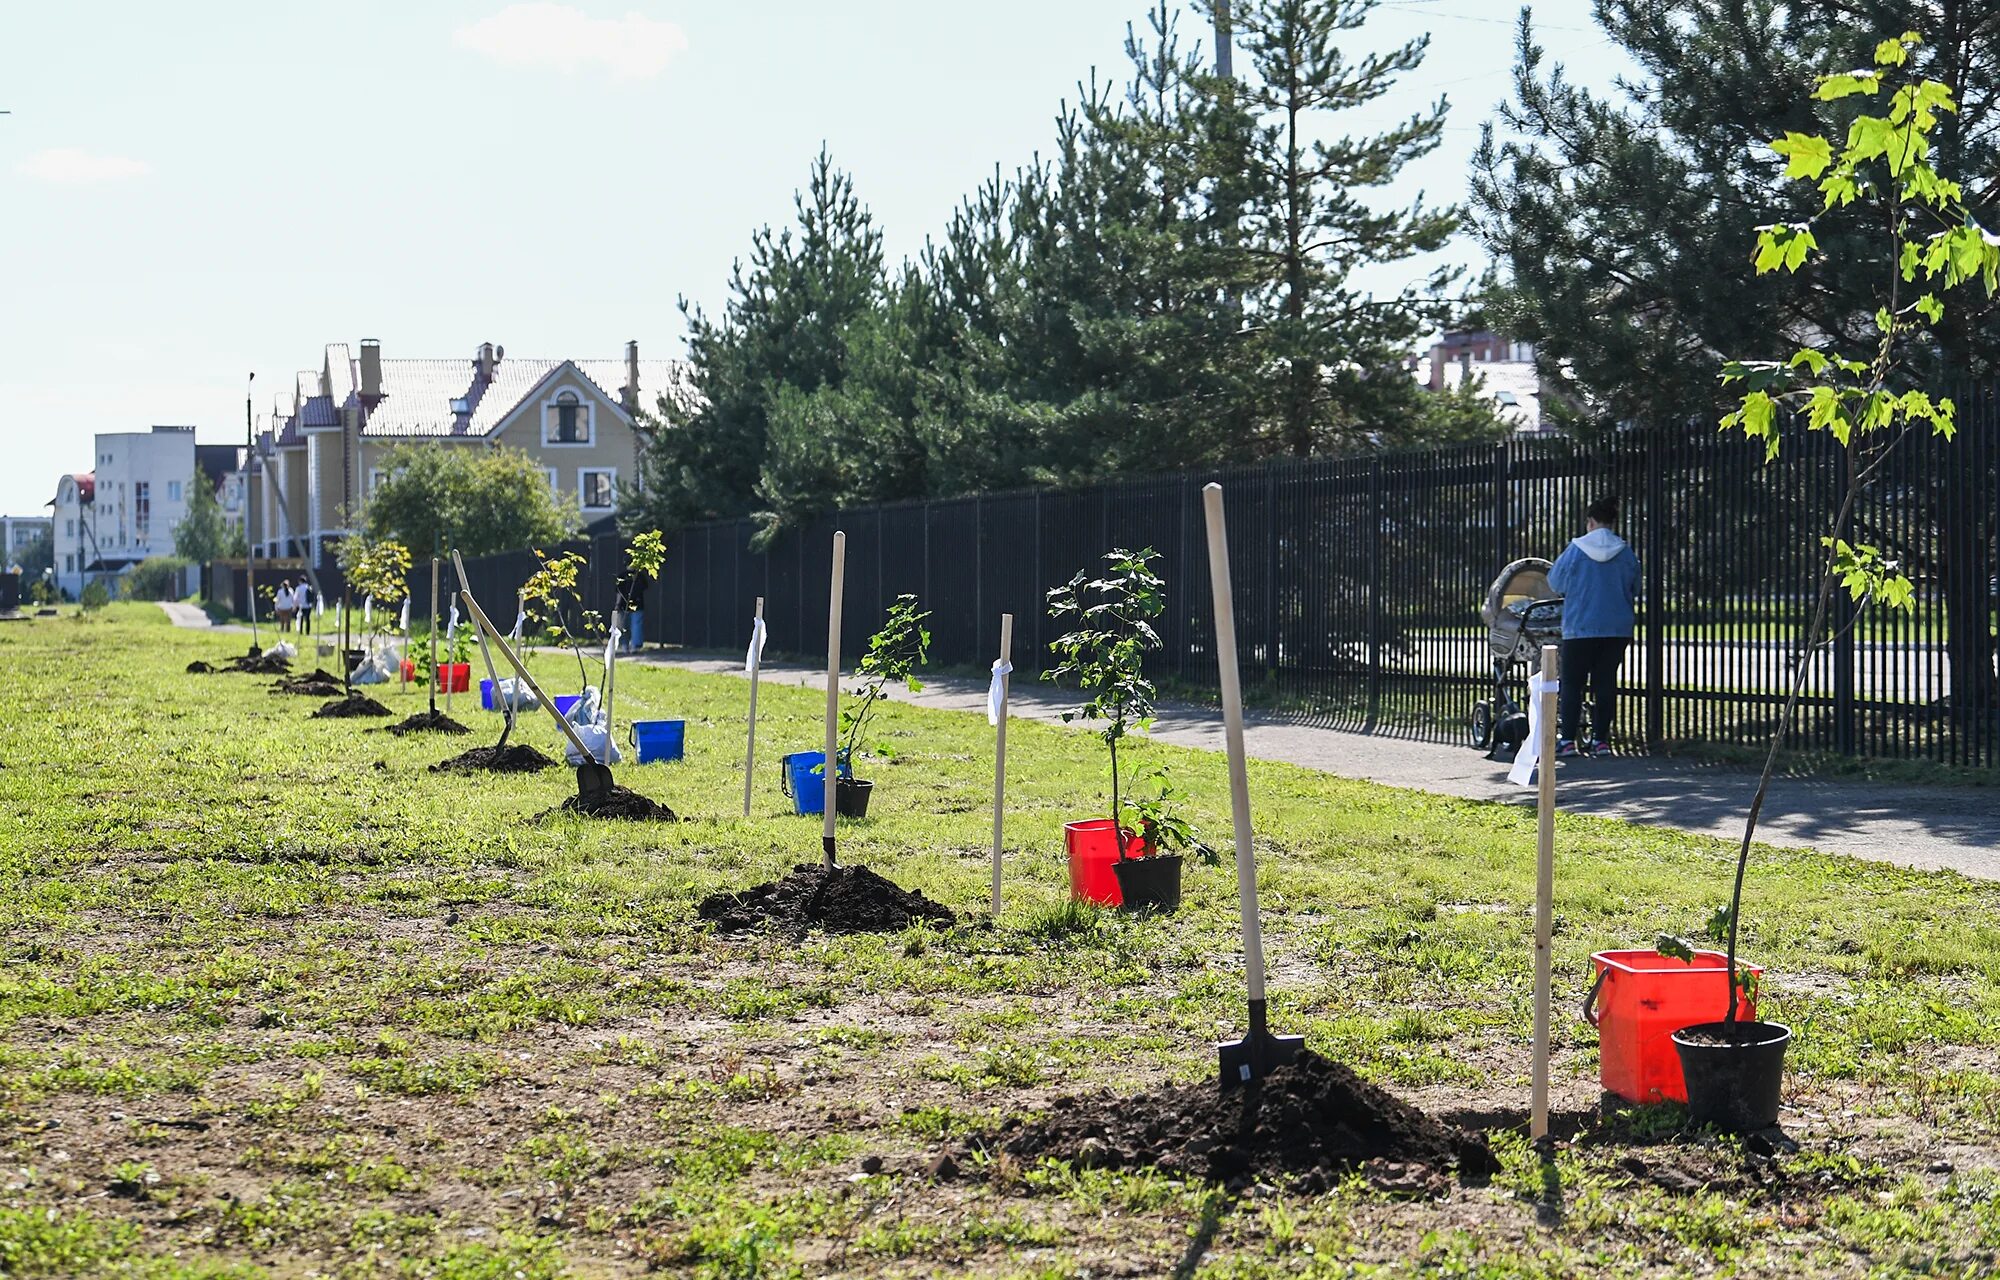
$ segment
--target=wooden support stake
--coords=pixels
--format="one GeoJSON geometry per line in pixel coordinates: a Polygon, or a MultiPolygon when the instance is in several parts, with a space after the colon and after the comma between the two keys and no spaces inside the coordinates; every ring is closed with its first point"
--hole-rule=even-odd
{"type": "Polygon", "coordinates": [[[611,626],[605,656],[604,725],[605,734],[603,755],[600,762],[608,766],[613,748],[613,702],[615,694],[615,663],[620,644],[621,612],[614,604],[610,617],[611,626]]]}
{"type": "Polygon", "coordinates": [[[555,720],[560,731],[577,753],[579,759],[586,762],[594,760],[595,756],[585,745],[572,724],[561,714],[528,672],[522,660],[509,646],[478,605],[471,592],[464,587],[464,577],[460,573],[461,596],[476,624],[482,628],[514,670],[519,681],[536,697],[538,704],[547,709],[555,720]]]}
{"type": "Polygon", "coordinates": [[[1552,961],[1553,879],[1557,721],[1558,715],[1559,647],[1547,644],[1541,649],[1540,670],[1544,683],[1539,697],[1537,894],[1534,928],[1535,975],[1531,1088],[1531,1141],[1542,1141],[1549,1131],[1548,1111],[1552,961]]]}
{"type": "Polygon", "coordinates": [[[439,680],[439,673],[437,659],[437,603],[439,587],[440,559],[433,555],[431,566],[430,621],[428,642],[430,659],[429,711],[434,718],[437,711],[436,693],[439,680]]]}
{"type": "Polygon", "coordinates": [[[1006,669],[1010,665],[1014,616],[1010,613],[1002,613],[1001,621],[998,667],[995,677],[1000,691],[997,711],[992,854],[991,914],[997,919],[1002,905],[1003,842],[1006,741],[1010,687],[1010,677],[1006,669]]]}
{"type": "Polygon", "coordinates": [[[758,692],[762,645],[758,643],[764,616],[765,597],[756,597],[754,607],[752,632],[747,663],[747,672],[749,679],[749,703],[746,739],[746,753],[743,804],[743,816],[748,818],[751,814],[754,767],[754,755],[758,692]]]}
{"type": "Polygon", "coordinates": [[[833,534],[829,614],[828,653],[825,694],[826,698],[824,739],[823,839],[824,865],[830,871],[836,864],[836,803],[838,772],[836,758],[838,743],[839,663],[845,546],[845,531],[837,531],[833,534]]]}

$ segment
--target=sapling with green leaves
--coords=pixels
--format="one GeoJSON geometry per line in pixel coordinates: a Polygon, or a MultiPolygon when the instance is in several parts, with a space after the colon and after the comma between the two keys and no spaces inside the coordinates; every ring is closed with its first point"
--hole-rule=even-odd
{"type": "MultiPolygon", "coordinates": [[[[891,684],[902,684],[910,693],[920,692],[923,686],[914,673],[926,662],[931,634],[925,625],[931,613],[920,609],[916,595],[901,594],[890,605],[881,628],[872,635],[856,669],[861,681],[858,706],[843,707],[840,716],[842,743],[837,752],[837,771],[851,775],[854,756],[862,749],[866,723],[891,684]]],[[[894,753],[886,744],[876,744],[872,752],[885,759],[894,753]]]]}
{"type": "MultiPolygon", "coordinates": [[[[1959,183],[1934,169],[1933,132],[1958,106],[1950,86],[1906,71],[1921,36],[1910,32],[1878,43],[1871,67],[1820,76],[1812,98],[1840,115],[1862,106],[1848,121],[1844,138],[1792,132],[1769,145],[1785,163],[1785,179],[1816,183],[1821,207],[1809,219],[1759,227],[1754,266],[1757,273],[1872,270],[1871,263],[1830,260],[1814,234],[1821,221],[1840,214],[1843,228],[1875,229],[1881,240],[1867,248],[1882,266],[1874,350],[1855,353],[1807,342],[1784,361],[1726,361],[1722,383],[1742,390],[1739,404],[1720,424],[1764,443],[1767,460],[1777,456],[1790,430],[1829,433],[1837,446],[1846,481],[1819,546],[1823,565],[1813,610],[1747,816],[1729,903],[1711,923],[1711,932],[1726,936],[1730,997],[1725,1022],[1735,1022],[1743,981],[1736,964],[1745,873],[1759,817],[1815,651],[1832,642],[1826,626],[1835,590],[1845,590],[1856,605],[1910,611],[1915,595],[1901,564],[1855,534],[1855,500],[1881,481],[1886,462],[1909,436],[1922,430],[1949,440],[1955,433],[1955,404],[1909,382],[1907,350],[1946,323],[1952,291],[1968,288],[2000,289],[2000,239],[1980,224],[1959,183]]],[[[1662,939],[1662,949],[1692,950],[1679,939],[1662,939]]]]}
{"type": "Polygon", "coordinates": [[[340,544],[339,559],[347,578],[349,593],[374,600],[368,623],[368,633],[371,639],[378,638],[387,630],[387,621],[395,616],[395,608],[407,595],[411,557],[407,548],[397,541],[348,538],[340,544]]]}
{"type": "Polygon", "coordinates": [[[1151,568],[1159,554],[1149,547],[1136,552],[1121,547],[1106,553],[1103,573],[1093,579],[1085,569],[1046,595],[1051,619],[1069,629],[1049,645],[1057,660],[1043,678],[1058,681],[1072,681],[1088,696],[1084,704],[1061,712],[1062,721],[1103,720],[1100,735],[1110,754],[1111,816],[1121,862],[1127,857],[1126,807],[1121,792],[1119,745],[1132,731],[1148,729],[1154,716],[1158,690],[1144,673],[1145,654],[1163,647],[1153,623],[1165,610],[1164,582],[1151,568]]]}
{"type": "Polygon", "coordinates": [[[538,568],[522,589],[521,595],[529,620],[541,628],[547,640],[571,649],[579,665],[579,693],[589,685],[582,645],[582,635],[572,629],[571,620],[584,632],[595,630],[599,615],[584,608],[578,581],[579,573],[586,563],[582,555],[571,551],[552,555],[535,548],[538,568]]]}

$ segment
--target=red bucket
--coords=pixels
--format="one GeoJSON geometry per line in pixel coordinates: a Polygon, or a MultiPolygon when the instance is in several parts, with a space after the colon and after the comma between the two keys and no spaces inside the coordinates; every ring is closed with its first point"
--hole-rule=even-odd
{"type": "MultiPolygon", "coordinates": [[[[1118,842],[1112,821],[1106,817],[1064,824],[1072,900],[1117,907],[1123,904],[1122,892],[1113,867],[1118,859],[1118,842]]],[[[1129,858],[1141,858],[1152,852],[1146,843],[1128,831],[1126,835],[1126,853],[1129,858]]]]}
{"type": "Polygon", "coordinates": [[[441,663],[440,668],[441,674],[440,691],[450,693],[468,693],[470,686],[471,663],[441,663]]]}
{"type": "MultiPolygon", "coordinates": [[[[1649,949],[1600,952],[1591,957],[1598,973],[1584,1006],[1584,1016],[1600,1033],[1600,1077],[1602,1089],[1634,1103],[1688,1100],[1679,1056],[1670,1038],[1673,1032],[1696,1024],[1722,1020],[1728,1005],[1727,956],[1717,951],[1697,951],[1692,964],[1649,949]]],[[[1750,996],[1754,996],[1763,969],[1740,961],[1738,968],[1750,975],[1750,996]]],[[[1755,1021],[1755,999],[1745,997],[1737,1006],[1740,1020],[1755,1021]]]]}

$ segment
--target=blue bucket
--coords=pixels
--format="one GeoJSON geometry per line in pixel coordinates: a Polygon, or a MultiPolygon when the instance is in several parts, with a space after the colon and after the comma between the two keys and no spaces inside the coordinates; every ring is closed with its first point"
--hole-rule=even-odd
{"type": "Polygon", "coordinates": [[[684,754],[685,720],[661,720],[656,721],[634,721],[630,727],[630,740],[635,749],[637,763],[680,760],[684,754]]]}
{"type": "Polygon", "coordinates": [[[785,794],[793,799],[796,815],[823,814],[825,801],[825,782],[823,769],[824,753],[819,751],[788,754],[781,758],[781,786],[785,794]]]}
{"type": "Polygon", "coordinates": [[[495,701],[494,681],[487,679],[480,680],[480,696],[482,709],[488,711],[500,710],[495,701]]]}
{"type": "Polygon", "coordinates": [[[553,700],[554,709],[558,715],[568,718],[569,712],[582,700],[582,695],[556,695],[553,700]]]}

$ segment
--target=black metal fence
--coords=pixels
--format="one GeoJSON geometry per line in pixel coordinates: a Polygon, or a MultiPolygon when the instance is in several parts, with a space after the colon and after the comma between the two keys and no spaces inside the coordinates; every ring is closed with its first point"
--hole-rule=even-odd
{"type": "MultiPolygon", "coordinates": [[[[842,511],[754,550],[749,520],[696,525],[670,536],[667,563],[645,619],[652,641],[734,651],[746,644],[755,597],[764,597],[773,653],[822,656],[832,531],[848,534],[843,649],[851,663],[895,596],[909,591],[933,612],[933,663],[984,666],[996,655],[1000,614],[1015,614],[1015,665],[1032,671],[1054,637],[1043,595],[1114,547],[1154,547],[1169,587],[1158,673],[1193,687],[1215,684],[1200,486],[1219,479],[1226,495],[1245,686],[1262,702],[1329,725],[1446,739],[1462,736],[1470,706],[1491,687],[1491,663],[1479,606],[1497,570],[1521,555],[1553,556],[1580,530],[1583,506],[1603,493],[1622,499],[1622,529],[1644,565],[1640,629],[1624,668],[1620,736],[1632,747],[1694,741],[1749,744],[1768,739],[1812,604],[1824,527],[1847,479],[1838,453],[1822,438],[1797,439],[1772,463],[1752,441],[1706,432],[1616,435],[1593,447],[1562,439],[1122,480],[1093,487],[885,505],[842,511]]],[[[1838,605],[1833,642],[1813,657],[1793,746],[1807,750],[2000,766],[2000,700],[1995,693],[1995,528],[2000,519],[2000,418],[1992,391],[1962,396],[1956,440],[1909,439],[1857,498],[1857,537],[1899,560],[1915,585],[1916,605],[1908,614],[1838,605]]],[[[534,560],[525,550],[467,563],[472,587],[504,629],[534,560]]],[[[592,608],[608,609],[623,556],[619,543],[577,544],[591,559],[584,590],[592,608]]],[[[413,574],[418,608],[427,608],[428,566],[413,574]]]]}

